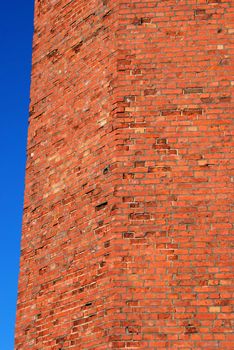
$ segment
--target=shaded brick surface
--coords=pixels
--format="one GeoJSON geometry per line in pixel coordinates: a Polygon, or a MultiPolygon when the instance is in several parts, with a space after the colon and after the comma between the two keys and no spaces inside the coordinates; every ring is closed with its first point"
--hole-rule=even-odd
{"type": "Polygon", "coordinates": [[[233,348],[232,330],[233,284],[232,244],[233,234],[233,128],[231,108],[234,82],[230,78],[233,71],[233,2],[221,0],[186,1],[108,0],[37,0],[35,6],[35,24],[25,197],[21,254],[15,349],[55,350],[76,349],[181,349],[229,350],[233,348]]]}

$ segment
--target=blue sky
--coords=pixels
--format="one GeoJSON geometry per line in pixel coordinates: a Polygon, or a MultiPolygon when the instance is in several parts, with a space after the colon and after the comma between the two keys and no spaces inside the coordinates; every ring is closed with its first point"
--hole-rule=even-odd
{"type": "Polygon", "coordinates": [[[33,6],[34,0],[6,0],[1,2],[0,9],[0,35],[1,43],[0,48],[1,52],[0,57],[0,88],[1,108],[0,115],[1,119],[0,128],[1,132],[0,143],[1,160],[0,183],[2,184],[0,206],[1,249],[0,258],[0,350],[14,350],[14,330],[18,275],[23,198],[27,131],[31,61],[31,55],[33,24],[33,6]]]}

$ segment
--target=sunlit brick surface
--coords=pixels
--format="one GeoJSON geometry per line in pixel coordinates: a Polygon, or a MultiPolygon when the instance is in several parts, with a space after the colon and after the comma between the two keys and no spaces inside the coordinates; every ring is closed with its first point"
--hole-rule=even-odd
{"type": "Polygon", "coordinates": [[[232,282],[233,270],[231,243],[233,236],[233,126],[232,122],[233,66],[233,2],[222,0],[111,0],[36,0],[27,166],[15,349],[20,350],[112,349],[231,350],[234,346],[232,335],[232,282]]]}

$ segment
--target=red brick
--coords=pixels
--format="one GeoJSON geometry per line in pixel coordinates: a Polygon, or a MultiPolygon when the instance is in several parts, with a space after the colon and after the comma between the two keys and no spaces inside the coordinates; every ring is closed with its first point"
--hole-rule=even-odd
{"type": "Polygon", "coordinates": [[[189,1],[109,0],[38,0],[35,4],[35,23],[25,195],[16,327],[15,349],[55,350],[64,349],[183,349],[232,350],[231,325],[233,298],[233,271],[231,241],[233,237],[233,216],[231,210],[233,202],[233,135],[231,107],[234,83],[230,81],[233,70],[233,47],[231,43],[233,2],[226,0],[189,1]]]}

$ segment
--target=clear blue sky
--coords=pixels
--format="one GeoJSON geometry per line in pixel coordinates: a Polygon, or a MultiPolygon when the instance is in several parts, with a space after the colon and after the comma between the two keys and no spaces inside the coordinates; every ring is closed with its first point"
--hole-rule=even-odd
{"type": "Polygon", "coordinates": [[[1,115],[0,126],[1,133],[0,142],[1,167],[0,176],[0,183],[2,184],[0,206],[0,228],[1,232],[0,259],[0,350],[14,350],[14,330],[17,290],[17,284],[19,265],[20,242],[23,200],[26,147],[30,79],[31,61],[32,34],[33,30],[33,8],[34,0],[2,0],[0,7],[0,91],[1,104],[0,117],[1,115]]]}

